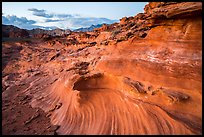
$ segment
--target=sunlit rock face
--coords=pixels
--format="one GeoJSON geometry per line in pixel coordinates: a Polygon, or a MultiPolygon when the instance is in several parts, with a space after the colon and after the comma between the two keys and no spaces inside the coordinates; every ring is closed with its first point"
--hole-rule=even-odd
{"type": "MultiPolygon", "coordinates": [[[[62,39],[50,39],[36,43],[35,46],[27,46],[32,43],[21,44],[22,49],[19,53],[21,56],[18,62],[19,66],[19,70],[14,70],[9,63],[4,68],[3,73],[19,72],[21,76],[17,81],[28,83],[28,87],[19,93],[33,96],[32,100],[30,104],[34,108],[38,107],[45,111],[51,120],[52,124],[61,126],[56,132],[59,134],[140,134],[144,135],[149,134],[202,134],[202,37],[202,2],[151,2],[145,6],[145,12],[132,17],[121,19],[120,23],[102,27],[94,31],[85,33],[83,32],[78,33],[74,32],[62,39]],[[30,62],[26,62],[27,52],[32,53],[32,58],[30,62]],[[33,71],[28,72],[31,67],[33,71]]],[[[9,44],[3,44],[4,47],[9,47],[9,44]]]]}

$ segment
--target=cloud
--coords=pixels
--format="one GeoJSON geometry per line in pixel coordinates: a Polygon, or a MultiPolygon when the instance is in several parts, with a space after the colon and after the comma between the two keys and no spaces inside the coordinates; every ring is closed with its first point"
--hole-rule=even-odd
{"type": "Polygon", "coordinates": [[[102,23],[111,24],[118,21],[116,20],[112,20],[105,18],[97,18],[89,17],[85,18],[86,17],[82,18],[73,18],[66,21],[71,23],[69,24],[72,24],[72,28],[73,28],[77,29],[75,28],[86,27],[90,27],[91,25],[104,24],[102,23]]]}
{"type": "Polygon", "coordinates": [[[58,27],[62,29],[75,29],[83,27],[90,27],[92,25],[102,24],[104,23],[109,24],[119,21],[117,20],[111,20],[106,18],[102,18],[86,17],[82,17],[78,14],[64,14],[52,13],[48,13],[46,10],[42,9],[38,9],[32,8],[27,10],[32,11],[32,14],[36,16],[42,17],[46,18],[44,20],[44,22],[38,23],[38,25],[47,26],[53,25],[58,27]]]}
{"type": "Polygon", "coordinates": [[[75,16],[68,14],[67,14],[55,14],[56,17],[61,18],[70,18],[75,16]]]}
{"type": "Polygon", "coordinates": [[[47,18],[51,18],[54,16],[52,14],[48,14],[44,13],[47,11],[43,10],[39,10],[34,8],[30,9],[27,10],[34,12],[33,13],[33,15],[47,18]]]}
{"type": "Polygon", "coordinates": [[[32,20],[28,20],[26,17],[20,17],[20,18],[14,15],[10,15],[6,16],[2,16],[2,24],[9,25],[13,25],[21,28],[28,29],[32,28],[36,22],[36,21],[32,20]]]}
{"type": "Polygon", "coordinates": [[[14,15],[9,15],[5,16],[3,13],[2,18],[2,24],[9,25],[13,25],[19,27],[19,28],[28,29],[40,28],[45,29],[52,29],[56,28],[65,29],[69,29],[74,30],[74,29],[90,27],[92,25],[96,25],[105,23],[106,24],[111,24],[118,21],[119,20],[113,20],[105,18],[87,17],[81,17],[80,15],[76,14],[67,14],[49,13],[43,9],[38,9],[33,8],[27,10],[32,11],[32,13],[34,16],[43,17],[40,22],[36,20],[29,20],[25,17],[18,17],[14,15]]]}
{"type": "Polygon", "coordinates": [[[74,29],[90,27],[92,25],[96,25],[105,23],[106,24],[111,24],[115,22],[117,22],[117,20],[112,20],[104,18],[95,18],[89,17],[85,18],[86,17],[82,18],[71,18],[59,20],[47,20],[44,22],[37,23],[37,25],[49,27],[50,26],[55,26],[62,29],[69,29],[74,30],[74,29]]]}
{"type": "Polygon", "coordinates": [[[57,19],[46,19],[45,22],[58,22],[63,20],[57,19]]]}
{"type": "Polygon", "coordinates": [[[47,18],[51,18],[55,17],[60,18],[69,18],[74,17],[70,14],[59,14],[51,13],[47,13],[47,11],[42,9],[42,10],[37,9],[33,8],[32,9],[28,9],[28,11],[32,11],[32,14],[36,16],[47,18]]]}
{"type": "Polygon", "coordinates": [[[83,28],[88,27],[92,26],[90,25],[104,24],[102,23],[111,24],[118,21],[119,20],[113,20],[105,18],[101,18],[87,17],[82,17],[78,14],[64,14],[52,13],[48,13],[46,10],[42,9],[38,9],[32,8],[34,9],[29,9],[27,10],[32,11],[32,14],[36,16],[43,17],[45,18],[43,22],[38,23],[38,25],[47,26],[54,26],[58,27],[62,29],[75,29],[83,27],[83,28]]]}
{"type": "Polygon", "coordinates": [[[40,25],[36,25],[37,22],[33,20],[29,20],[25,17],[22,17],[20,18],[14,15],[9,15],[7,16],[2,16],[2,24],[7,25],[13,25],[22,29],[27,29],[29,30],[37,28],[45,29],[47,30],[54,29],[58,28],[56,26],[52,26],[46,27],[40,25]]]}
{"type": "Polygon", "coordinates": [[[10,16],[10,15],[6,16],[2,16],[2,21],[5,23],[14,23],[21,24],[19,23],[29,24],[33,24],[37,22],[33,20],[29,20],[25,17],[22,17],[20,18],[14,15],[10,16]]]}

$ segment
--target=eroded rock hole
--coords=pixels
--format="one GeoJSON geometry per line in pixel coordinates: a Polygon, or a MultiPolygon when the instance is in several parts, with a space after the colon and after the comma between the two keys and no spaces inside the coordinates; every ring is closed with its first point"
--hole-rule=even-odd
{"type": "Polygon", "coordinates": [[[103,83],[104,79],[104,78],[101,74],[97,74],[89,77],[84,77],[80,78],[77,82],[74,83],[74,85],[73,89],[75,90],[82,91],[86,90],[95,89],[105,88],[104,86],[104,81],[103,83]]]}

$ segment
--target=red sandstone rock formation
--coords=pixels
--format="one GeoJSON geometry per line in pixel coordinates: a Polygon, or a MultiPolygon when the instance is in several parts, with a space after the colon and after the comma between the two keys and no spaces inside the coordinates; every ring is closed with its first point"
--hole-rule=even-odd
{"type": "MultiPolygon", "coordinates": [[[[202,73],[202,13],[202,2],[150,2],[145,8],[145,12],[129,18],[123,18],[120,23],[104,26],[92,32],[84,33],[72,32],[68,37],[52,38],[30,43],[3,43],[3,59],[4,63],[3,76],[3,102],[5,102],[4,98],[11,99],[12,92],[16,87],[19,91],[14,94],[32,96],[29,103],[34,108],[41,108],[50,119],[53,125],[58,125],[54,130],[58,134],[185,134],[202,134],[202,81],[201,77],[202,73]],[[15,55],[12,51],[13,47],[20,47],[15,55]],[[12,58],[8,57],[13,54],[12,58]]],[[[9,111],[5,107],[6,103],[3,103],[3,119],[4,123],[9,111]]],[[[37,126],[31,123],[37,119],[34,113],[30,120],[24,121],[34,126],[37,126]]],[[[4,124],[3,130],[8,129],[4,124]]],[[[17,124],[23,121],[17,120],[17,124]]],[[[15,131],[11,131],[7,134],[11,134],[15,131]]]]}

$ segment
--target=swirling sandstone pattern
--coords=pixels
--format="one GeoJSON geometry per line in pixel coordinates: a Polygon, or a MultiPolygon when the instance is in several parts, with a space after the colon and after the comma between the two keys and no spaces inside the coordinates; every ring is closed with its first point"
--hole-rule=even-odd
{"type": "MultiPolygon", "coordinates": [[[[200,118],[186,112],[182,113],[177,110],[173,110],[174,107],[181,108],[185,105],[181,103],[189,100],[189,96],[183,93],[180,93],[176,91],[172,91],[166,93],[164,89],[154,90],[153,93],[148,93],[140,83],[136,81],[131,81],[130,78],[124,78],[108,75],[103,75],[99,73],[91,76],[81,77],[77,75],[70,74],[64,75],[54,82],[51,87],[46,87],[43,89],[35,90],[29,90],[29,92],[33,92],[35,100],[33,100],[32,105],[34,107],[39,107],[51,114],[50,118],[52,123],[61,126],[57,133],[62,134],[198,134],[201,129],[201,125],[199,124],[200,118]],[[157,101],[161,101],[159,106],[157,101]]],[[[33,84],[38,84],[42,83],[46,85],[50,78],[49,76],[45,81],[39,81],[33,84]]]]}
{"type": "MultiPolygon", "coordinates": [[[[147,35],[142,35],[134,36],[124,41],[116,43],[107,40],[111,39],[109,32],[104,32],[103,27],[97,31],[101,32],[96,37],[96,43],[93,43],[89,46],[77,48],[75,52],[68,53],[68,48],[49,58],[49,61],[39,67],[40,72],[33,74],[25,79],[31,85],[21,92],[33,96],[31,103],[31,107],[38,107],[44,110],[51,119],[52,124],[60,126],[56,133],[61,134],[160,134],[202,134],[202,82],[201,78],[202,72],[202,19],[201,15],[202,7],[202,3],[196,2],[166,2],[153,2],[145,6],[145,13],[134,17],[143,16],[139,19],[145,18],[145,25],[151,28],[144,31],[147,35]],[[104,40],[109,41],[104,45],[98,45],[101,41],[103,44],[104,40]]],[[[128,19],[122,19],[121,24],[128,24],[128,19]]],[[[138,30],[139,33],[144,30],[138,30]]],[[[86,38],[80,40],[87,40],[86,38]]],[[[94,37],[89,39],[95,39],[94,37]]],[[[116,38],[120,35],[119,33],[116,38]]]]}

